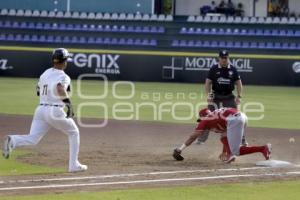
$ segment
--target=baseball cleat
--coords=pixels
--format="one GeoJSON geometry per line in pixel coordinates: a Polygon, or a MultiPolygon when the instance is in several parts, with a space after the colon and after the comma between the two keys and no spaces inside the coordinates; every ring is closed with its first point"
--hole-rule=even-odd
{"type": "Polygon", "coordinates": [[[72,173],[85,171],[89,168],[88,167],[87,165],[79,164],[74,168],[68,170],[70,171],[68,172],[72,173]]]}
{"type": "Polygon", "coordinates": [[[266,160],[268,160],[272,157],[271,156],[272,147],[270,143],[267,144],[263,147],[265,147],[262,153],[263,153],[264,156],[266,160]]]}
{"type": "Polygon", "coordinates": [[[181,149],[180,151],[177,147],[175,150],[174,148],[173,154],[173,158],[178,161],[183,161],[184,159],[184,158],[181,154],[181,149]]]}
{"type": "Polygon", "coordinates": [[[236,157],[235,155],[232,155],[228,156],[228,159],[222,161],[225,163],[228,164],[230,164],[230,163],[235,161],[236,157]]]}
{"type": "Polygon", "coordinates": [[[11,138],[10,136],[6,136],[4,140],[3,152],[2,154],[5,159],[8,159],[12,151],[12,145],[11,138]]]}

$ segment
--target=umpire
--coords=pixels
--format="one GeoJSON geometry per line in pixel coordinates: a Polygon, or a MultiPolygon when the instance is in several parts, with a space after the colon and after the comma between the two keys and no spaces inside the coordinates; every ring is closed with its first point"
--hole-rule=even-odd
{"type": "MultiPolygon", "coordinates": [[[[205,83],[205,92],[207,97],[208,107],[211,111],[223,107],[228,107],[237,108],[237,105],[240,104],[242,96],[242,82],[239,74],[234,66],[230,64],[229,59],[229,54],[227,50],[223,50],[219,52],[219,63],[211,67],[208,73],[205,83]],[[237,96],[234,95],[233,92],[235,89],[235,84],[237,88],[237,96]]],[[[197,139],[198,144],[204,143],[208,137],[209,133],[208,131],[197,139]]],[[[248,145],[243,135],[242,145],[248,145]]]]}

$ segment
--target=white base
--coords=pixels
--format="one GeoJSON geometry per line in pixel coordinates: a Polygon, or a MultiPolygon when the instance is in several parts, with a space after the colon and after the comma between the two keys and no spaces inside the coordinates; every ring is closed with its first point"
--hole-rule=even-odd
{"type": "Polygon", "coordinates": [[[287,167],[293,165],[290,162],[278,160],[266,160],[264,161],[259,161],[255,164],[258,166],[271,167],[287,167]]]}

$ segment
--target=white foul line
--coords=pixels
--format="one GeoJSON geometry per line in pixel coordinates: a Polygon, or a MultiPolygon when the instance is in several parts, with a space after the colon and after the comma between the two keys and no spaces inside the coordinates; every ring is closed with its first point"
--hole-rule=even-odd
{"type": "Polygon", "coordinates": [[[166,182],[187,181],[207,180],[220,179],[240,178],[241,177],[259,177],[270,176],[274,176],[293,175],[290,173],[295,173],[300,174],[300,171],[298,172],[277,173],[255,174],[235,175],[224,175],[216,176],[202,177],[182,178],[159,179],[158,179],[127,181],[108,182],[88,183],[67,184],[56,184],[40,186],[30,186],[16,187],[12,187],[0,188],[0,191],[21,190],[30,189],[43,189],[58,188],[62,188],[86,186],[100,186],[119,185],[138,184],[157,183],[166,182]]]}
{"type": "Polygon", "coordinates": [[[269,167],[250,167],[246,168],[237,168],[217,169],[197,170],[192,170],[172,171],[168,171],[141,173],[122,174],[104,175],[93,176],[71,177],[51,178],[46,179],[42,179],[14,180],[9,181],[0,183],[0,184],[11,183],[20,183],[37,182],[41,182],[62,181],[78,180],[99,179],[113,178],[130,177],[140,176],[157,175],[173,174],[190,173],[200,173],[217,172],[221,172],[242,171],[255,170],[262,169],[266,169],[269,167]]]}

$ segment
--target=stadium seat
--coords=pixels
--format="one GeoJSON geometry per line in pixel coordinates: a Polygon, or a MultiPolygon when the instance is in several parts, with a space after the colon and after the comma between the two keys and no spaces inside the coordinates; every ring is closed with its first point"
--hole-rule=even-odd
{"type": "Polygon", "coordinates": [[[87,19],[95,19],[96,18],[96,14],[92,12],[90,12],[89,14],[88,12],[87,19]]]}
{"type": "Polygon", "coordinates": [[[46,36],[44,35],[40,35],[38,39],[39,42],[44,43],[46,42],[46,36]]]}
{"type": "Polygon", "coordinates": [[[142,15],[141,14],[137,14],[134,16],[134,20],[142,20],[142,15]]]}
{"type": "Polygon", "coordinates": [[[298,17],[295,22],[295,24],[300,25],[300,17],[298,17]]]}
{"type": "Polygon", "coordinates": [[[220,24],[226,23],[227,19],[225,16],[221,16],[220,18],[219,16],[219,21],[216,23],[222,23],[220,24]]]}
{"type": "Polygon", "coordinates": [[[6,9],[1,9],[0,15],[4,15],[2,16],[8,15],[8,10],[6,9]]]}
{"type": "Polygon", "coordinates": [[[62,43],[62,39],[61,36],[55,36],[54,38],[54,42],[57,43],[62,43]]]}
{"type": "MultiPolygon", "coordinates": [[[[255,35],[258,36],[263,36],[264,34],[264,30],[262,29],[256,29],[255,32],[255,35]]],[[[252,30],[254,31],[255,30],[251,29],[252,30]]],[[[251,33],[251,35],[252,35],[252,34],[251,33]]]]}
{"type": "Polygon", "coordinates": [[[243,41],[241,47],[242,48],[246,49],[250,48],[250,45],[248,41],[243,41]]]}
{"type": "Polygon", "coordinates": [[[119,20],[125,20],[126,18],[126,14],[124,13],[120,13],[119,18],[119,20]]]}
{"type": "Polygon", "coordinates": [[[227,17],[226,23],[232,24],[234,22],[234,18],[232,16],[228,16],[230,17],[227,17]]]}
{"type": "Polygon", "coordinates": [[[63,18],[64,16],[64,12],[60,11],[57,12],[55,17],[58,18],[63,18]]]}
{"type": "Polygon", "coordinates": [[[126,20],[134,20],[134,15],[131,13],[130,12],[127,16],[126,20]]]}
{"type": "Polygon", "coordinates": [[[34,10],[32,16],[35,17],[39,17],[37,16],[44,17],[48,17],[48,11],[44,10],[43,9],[40,13],[38,10],[34,10]]]}
{"type": "Polygon", "coordinates": [[[264,49],[265,47],[265,42],[259,42],[258,45],[259,50],[260,49],[264,49]]]}
{"type": "Polygon", "coordinates": [[[188,34],[194,34],[194,28],[192,27],[190,27],[187,31],[188,34]]]}
{"type": "Polygon", "coordinates": [[[109,13],[105,13],[103,17],[103,19],[108,20],[111,18],[110,14],[109,13]]]}
{"type": "Polygon", "coordinates": [[[280,24],[288,24],[288,20],[289,21],[287,17],[282,17],[280,21],[280,24]]]}
{"type": "Polygon", "coordinates": [[[103,43],[104,44],[110,44],[111,40],[110,42],[110,38],[104,38],[103,43]]]}
{"type": "Polygon", "coordinates": [[[286,36],[293,37],[294,35],[294,31],[290,29],[288,30],[287,31],[286,36]]]}
{"type": "Polygon", "coordinates": [[[73,11],[71,18],[76,19],[78,19],[80,15],[79,12],[75,11],[74,13],[73,11]]]}
{"type": "Polygon", "coordinates": [[[95,43],[98,44],[103,44],[103,39],[100,37],[99,37],[95,39],[95,43]]]}
{"type": "Polygon", "coordinates": [[[12,28],[19,28],[19,23],[15,21],[16,22],[12,22],[11,27],[12,28]]]}
{"type": "Polygon", "coordinates": [[[31,10],[25,10],[24,16],[27,17],[32,17],[33,14],[31,10]]]}
{"type": "Polygon", "coordinates": [[[16,39],[14,35],[12,34],[8,34],[6,38],[7,41],[15,41],[16,39]]]}
{"type": "Polygon", "coordinates": [[[195,22],[196,21],[196,17],[194,16],[190,16],[187,18],[187,22],[195,22]]]}
{"type": "Polygon", "coordinates": [[[203,16],[199,15],[201,16],[197,16],[196,18],[196,22],[203,22],[204,19],[203,16]]]}
{"type": "MultiPolygon", "coordinates": [[[[210,34],[213,35],[218,35],[218,32],[216,28],[211,28],[210,30],[210,34]]],[[[197,31],[198,30],[194,31],[197,32],[197,31]]]]}
{"type": "Polygon", "coordinates": [[[271,36],[272,34],[271,30],[267,29],[265,29],[263,33],[265,37],[266,36],[271,36]]]}
{"type": "Polygon", "coordinates": [[[16,14],[16,10],[15,9],[11,9],[8,11],[8,15],[11,16],[15,16],[16,14]]]}
{"type": "Polygon", "coordinates": [[[242,43],[239,41],[235,41],[233,47],[236,48],[241,48],[242,47],[242,43]]]}
{"type": "Polygon", "coordinates": [[[250,42],[250,48],[254,49],[258,48],[258,46],[257,42],[250,42]]]}
{"type": "Polygon", "coordinates": [[[274,47],[276,49],[281,49],[282,47],[282,46],[280,42],[275,42],[274,47]]]}
{"type": "Polygon", "coordinates": [[[250,17],[249,23],[252,24],[258,23],[257,22],[257,18],[255,17],[250,17]]]}
{"type": "Polygon", "coordinates": [[[288,20],[288,24],[295,24],[296,23],[296,19],[294,17],[290,17],[288,20]]]}
{"type": "Polygon", "coordinates": [[[48,14],[49,19],[50,18],[54,18],[56,15],[54,11],[50,11],[48,14]]]}
{"type": "Polygon", "coordinates": [[[213,41],[210,43],[210,47],[214,48],[219,47],[218,44],[218,42],[217,41],[213,41]]]}
{"type": "Polygon", "coordinates": [[[284,30],[280,30],[279,32],[279,36],[286,36],[287,34],[288,33],[284,30]]]}
{"type": "Polygon", "coordinates": [[[44,24],[40,22],[38,22],[35,27],[36,29],[41,30],[44,28],[44,24]]]}
{"type": "Polygon", "coordinates": [[[53,35],[50,35],[46,36],[46,42],[51,43],[55,42],[54,41],[54,36],[53,35]]]}
{"type": "Polygon", "coordinates": [[[29,35],[27,34],[26,33],[23,37],[23,41],[25,42],[29,42],[31,39],[29,35]]]}
{"type": "Polygon", "coordinates": [[[273,29],[272,32],[272,36],[278,36],[279,34],[279,30],[275,29],[273,29]]]}
{"type": "Polygon", "coordinates": [[[238,24],[242,23],[242,18],[238,16],[234,18],[234,23],[238,24]]]}
{"type": "Polygon", "coordinates": [[[134,43],[132,38],[131,38],[127,39],[127,40],[126,44],[129,45],[133,45],[133,43],[134,43]]]}
{"type": "Polygon", "coordinates": [[[125,45],[126,43],[126,39],[124,38],[120,38],[118,42],[119,45],[125,45]]]}
{"type": "Polygon", "coordinates": [[[25,16],[24,15],[24,10],[20,9],[18,9],[16,13],[16,16],[21,17],[25,16]]]}
{"type": "Polygon", "coordinates": [[[39,39],[37,35],[32,35],[30,41],[33,42],[38,42],[39,39]]]}
{"type": "Polygon", "coordinates": [[[278,17],[274,17],[273,20],[273,22],[271,23],[275,24],[279,24],[280,22],[280,18],[278,17]]]}
{"type": "Polygon", "coordinates": [[[218,23],[220,20],[219,16],[212,16],[211,21],[213,23],[218,23]]]}
{"type": "Polygon", "coordinates": [[[196,28],[196,29],[195,33],[198,34],[202,34],[202,29],[200,28],[196,28]]]}
{"type": "Polygon", "coordinates": [[[23,38],[21,34],[17,34],[15,37],[15,41],[23,41],[23,38]]]}
{"type": "Polygon", "coordinates": [[[142,20],[145,21],[149,21],[150,19],[150,18],[149,14],[145,14],[142,16],[142,20]]]}
{"type": "Polygon", "coordinates": [[[72,13],[67,11],[68,12],[64,12],[63,17],[64,18],[68,18],[66,19],[71,18],[72,18],[72,13]]]}
{"type": "Polygon", "coordinates": [[[116,38],[112,38],[110,44],[114,45],[118,44],[118,39],[116,38]]]}
{"type": "Polygon", "coordinates": [[[79,19],[87,19],[88,15],[86,12],[81,12],[79,16],[79,19]]]}
{"type": "Polygon", "coordinates": [[[171,15],[167,15],[165,19],[165,21],[173,21],[173,16],[171,15]]]}
{"type": "Polygon", "coordinates": [[[248,17],[243,17],[241,23],[244,24],[248,24],[250,22],[250,18],[248,17]]]}
{"type": "Polygon", "coordinates": [[[206,16],[204,17],[202,22],[209,23],[211,20],[211,16],[206,16]]]}
{"type": "Polygon", "coordinates": [[[158,20],[158,16],[156,14],[152,14],[150,18],[151,21],[157,21],[158,20]]]}
{"type": "Polygon", "coordinates": [[[227,41],[226,44],[226,48],[233,48],[234,46],[234,45],[233,41],[227,41]]]}
{"type": "Polygon", "coordinates": [[[0,41],[5,41],[6,39],[6,35],[3,33],[1,33],[0,36],[0,41]]]}
{"type": "Polygon", "coordinates": [[[274,42],[267,42],[265,48],[268,49],[273,49],[274,48],[273,43],[274,42]]]}
{"type": "Polygon", "coordinates": [[[268,18],[266,19],[263,17],[258,17],[257,23],[259,24],[263,24],[267,23],[268,25],[268,22],[270,25],[271,21],[269,22],[268,21],[269,19],[273,19],[272,18],[268,18]]]}
{"type": "Polygon", "coordinates": [[[161,14],[160,14],[157,19],[159,21],[165,21],[165,15],[161,14]]]}
{"type": "MultiPolygon", "coordinates": [[[[119,15],[117,13],[113,13],[110,18],[107,18],[107,19],[118,20],[119,19],[119,15]]],[[[106,19],[105,16],[104,15],[104,19],[106,19]]]]}
{"type": "Polygon", "coordinates": [[[267,17],[265,21],[266,24],[272,24],[273,22],[273,18],[271,17],[267,17]]]}
{"type": "Polygon", "coordinates": [[[225,41],[221,41],[218,43],[218,47],[221,48],[226,48],[226,42],[225,41]]]}
{"type": "Polygon", "coordinates": [[[237,28],[235,28],[232,33],[234,35],[240,35],[240,30],[237,28]]]}
{"type": "Polygon", "coordinates": [[[69,36],[64,36],[62,40],[63,43],[74,43],[76,42],[72,42],[72,41],[69,36]]]}
{"type": "Polygon", "coordinates": [[[102,13],[97,13],[95,18],[98,20],[102,19],[103,17],[102,13]]]}

